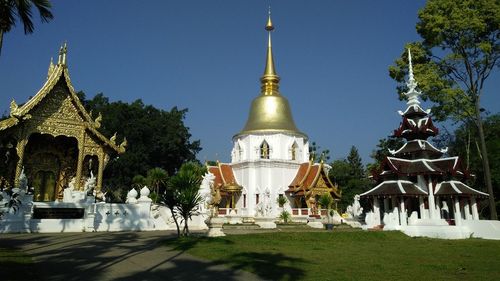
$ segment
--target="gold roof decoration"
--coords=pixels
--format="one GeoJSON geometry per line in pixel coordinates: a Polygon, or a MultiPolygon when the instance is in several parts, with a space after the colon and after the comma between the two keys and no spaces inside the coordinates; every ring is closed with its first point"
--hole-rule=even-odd
{"type": "Polygon", "coordinates": [[[287,99],[280,94],[279,89],[280,78],[277,74],[275,68],[272,47],[271,33],[275,28],[271,19],[271,13],[269,9],[269,15],[265,29],[268,33],[268,42],[266,59],[266,63],[263,76],[260,78],[261,84],[261,94],[253,100],[251,106],[248,118],[245,126],[241,132],[235,136],[256,133],[274,133],[282,132],[301,136],[307,139],[307,135],[299,131],[294,122],[289,103],[287,99]]]}
{"type": "Polygon", "coordinates": [[[65,43],[60,47],[57,64],[54,64],[52,58],[49,65],[48,72],[48,78],[40,90],[29,100],[21,106],[18,106],[13,99],[10,106],[10,118],[0,121],[0,130],[5,130],[18,124],[21,120],[25,120],[31,118],[31,111],[46,98],[58,82],[62,79],[69,91],[72,104],[77,108],[78,113],[81,117],[85,126],[85,129],[89,131],[108,146],[119,153],[123,153],[125,150],[125,146],[121,147],[112,142],[98,131],[97,130],[100,126],[100,122],[103,117],[99,114],[98,118],[94,121],[91,116],[86,110],[77,95],[72,84],[66,63],[67,61],[67,44],[65,43]]]}

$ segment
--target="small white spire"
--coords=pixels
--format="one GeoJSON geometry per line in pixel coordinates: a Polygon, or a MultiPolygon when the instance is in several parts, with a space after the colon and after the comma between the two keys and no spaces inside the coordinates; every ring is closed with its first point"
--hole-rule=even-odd
{"type": "Polygon", "coordinates": [[[407,98],[408,98],[407,105],[410,106],[415,105],[419,105],[420,103],[419,99],[418,99],[421,94],[421,92],[416,90],[417,84],[417,83],[414,77],[412,65],[412,61],[410,48],[408,48],[409,71],[409,78],[407,83],[407,87],[409,88],[408,92],[404,93],[407,98]]]}

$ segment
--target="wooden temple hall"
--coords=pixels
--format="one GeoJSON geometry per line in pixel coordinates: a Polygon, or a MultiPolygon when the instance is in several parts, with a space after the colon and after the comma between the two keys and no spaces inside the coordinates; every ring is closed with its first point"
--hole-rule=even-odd
{"type": "Polygon", "coordinates": [[[57,63],[50,62],[46,83],[38,92],[24,104],[18,105],[13,99],[10,106],[10,116],[0,122],[0,187],[16,187],[23,170],[28,180],[29,187],[34,189],[34,201],[52,201],[63,198],[63,189],[71,186],[76,190],[82,190],[87,179],[92,176],[96,178],[96,189],[101,190],[103,179],[103,170],[112,156],[124,152],[127,143],[125,138],[121,144],[115,143],[116,135],[109,139],[98,131],[102,117],[100,113],[95,119],[87,112],[76,94],[71,82],[66,61],[67,47],[65,43],[60,49],[57,63]]]}

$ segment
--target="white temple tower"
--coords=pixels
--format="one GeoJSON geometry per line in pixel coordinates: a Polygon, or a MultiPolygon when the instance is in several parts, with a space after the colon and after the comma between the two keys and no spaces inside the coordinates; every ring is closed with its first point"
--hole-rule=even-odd
{"type": "MultiPolygon", "coordinates": [[[[301,163],[309,161],[309,145],[307,135],[298,130],[293,119],[288,100],[279,93],[279,83],[280,79],[275,70],[271,39],[271,33],[274,29],[271,19],[270,14],[265,28],[268,32],[267,58],[264,73],[261,79],[261,94],[252,101],[247,122],[242,131],[233,137],[233,145],[231,165],[237,182],[243,186],[242,195],[236,207],[247,209],[247,214],[251,216],[255,215],[256,205],[260,200],[270,200],[273,204],[280,195],[285,197],[285,192],[294,178],[301,163]]],[[[278,210],[273,208],[273,214],[278,210]]]]}
{"type": "MultiPolygon", "coordinates": [[[[233,147],[231,155],[231,163],[226,164],[220,163],[216,166],[209,166],[208,171],[214,175],[214,184],[222,189],[223,199],[220,205],[221,215],[229,215],[243,217],[277,217],[281,211],[286,210],[294,214],[291,208],[295,208],[295,214],[299,214],[298,209],[306,208],[299,213],[305,216],[310,215],[307,210],[318,195],[333,192],[333,185],[327,178],[323,163],[315,164],[310,161],[309,152],[309,144],[307,135],[299,130],[295,124],[288,100],[280,94],[279,87],[280,77],[276,74],[272,50],[271,33],[274,29],[270,15],[265,28],[268,33],[267,57],[264,73],[260,79],[261,83],[261,92],[252,102],[247,121],[243,129],[233,136],[233,147]],[[284,206],[280,206],[277,202],[278,197],[287,197],[288,201],[284,206]]],[[[336,198],[340,197],[338,191],[335,187],[336,198]]]]}

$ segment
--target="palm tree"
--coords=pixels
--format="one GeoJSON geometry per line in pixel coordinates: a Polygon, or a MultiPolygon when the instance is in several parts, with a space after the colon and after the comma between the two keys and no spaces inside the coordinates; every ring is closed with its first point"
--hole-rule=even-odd
{"type": "Polygon", "coordinates": [[[34,29],[34,25],[32,21],[32,11],[31,9],[33,5],[38,9],[42,22],[48,22],[54,18],[50,10],[49,10],[52,6],[49,0],[0,0],[0,54],[2,49],[3,39],[3,34],[9,32],[16,23],[16,18],[19,18],[24,27],[24,33],[27,34],[33,33],[34,29]]]}
{"type": "Polygon", "coordinates": [[[170,178],[167,193],[172,192],[174,198],[176,202],[177,211],[184,221],[184,227],[182,233],[185,236],[189,236],[188,220],[193,216],[197,214],[197,208],[202,199],[199,193],[199,189],[201,184],[204,168],[197,164],[192,162],[183,164],[177,174],[170,178]]]}
{"type": "Polygon", "coordinates": [[[152,185],[155,194],[154,201],[154,203],[157,203],[157,201],[160,191],[160,186],[162,186],[166,184],[168,176],[167,172],[164,169],[160,168],[153,168],[148,171],[146,180],[151,187],[152,185]]]}

